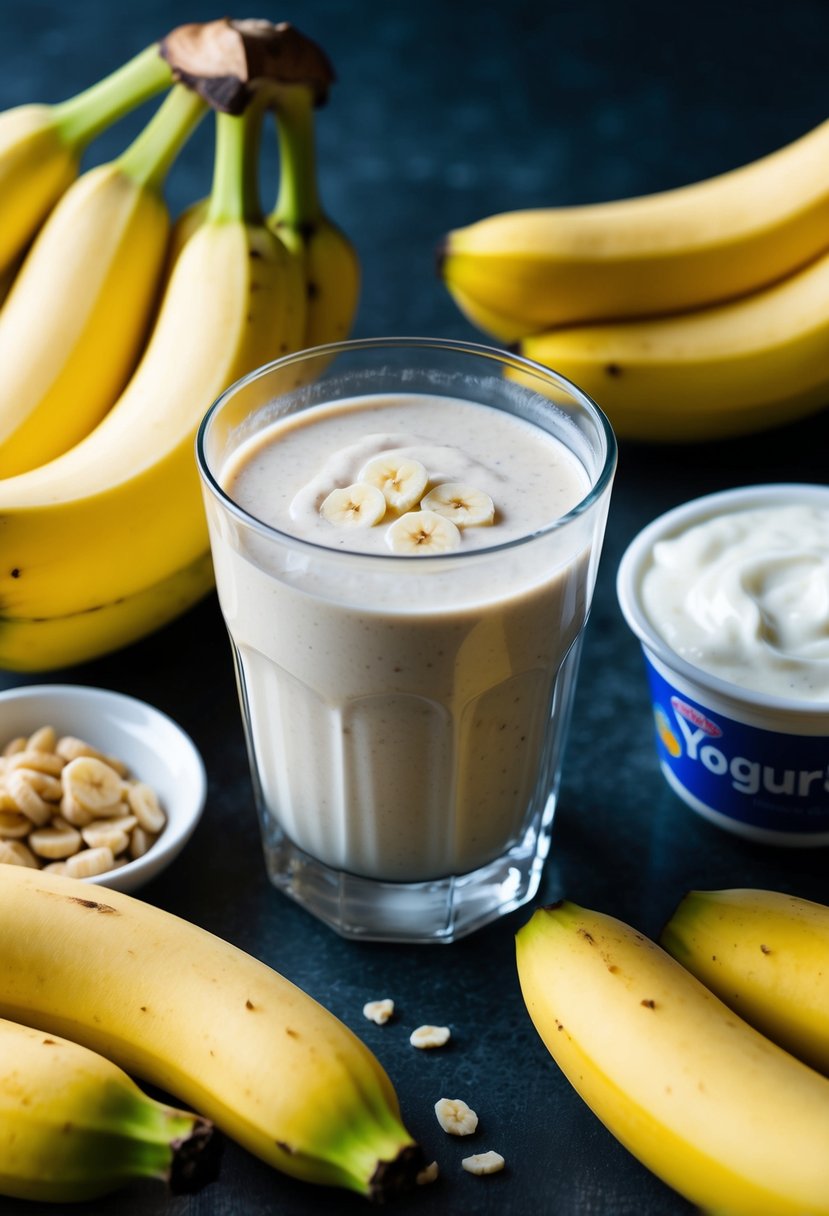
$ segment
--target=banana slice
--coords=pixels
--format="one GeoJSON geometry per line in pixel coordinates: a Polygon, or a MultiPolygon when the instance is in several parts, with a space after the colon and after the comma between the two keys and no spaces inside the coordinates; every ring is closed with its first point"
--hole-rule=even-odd
{"type": "Polygon", "coordinates": [[[330,522],[340,527],[369,527],[379,522],[384,516],[386,509],[386,500],[382,491],[376,486],[358,482],[349,486],[332,490],[320,505],[320,514],[330,522]]]}
{"type": "Polygon", "coordinates": [[[429,556],[452,551],[458,548],[461,542],[461,535],[455,524],[449,518],[430,510],[420,510],[407,513],[399,517],[386,531],[386,542],[393,553],[429,556]]]}
{"type": "Polygon", "coordinates": [[[105,846],[97,848],[89,848],[80,851],[67,858],[65,862],[67,876],[75,878],[94,877],[114,868],[115,864],[115,859],[110,849],[105,846]]]}
{"type": "Polygon", "coordinates": [[[162,830],[166,822],[166,815],[161,807],[154,789],[144,782],[134,782],[127,787],[126,796],[128,805],[139,826],[146,832],[156,834],[162,830]]]}
{"type": "Polygon", "coordinates": [[[20,840],[5,840],[0,842],[0,863],[19,865],[35,869],[39,868],[39,863],[25,843],[20,840]]]}
{"type": "Polygon", "coordinates": [[[461,482],[446,482],[434,487],[422,500],[422,509],[432,511],[452,520],[458,528],[493,525],[495,510],[493,500],[486,492],[461,482]]]}
{"type": "Polygon", "coordinates": [[[55,808],[48,802],[44,800],[34,787],[33,780],[41,775],[32,770],[22,768],[15,770],[7,776],[7,783],[8,789],[16,804],[18,811],[23,814],[36,826],[45,826],[51,819],[55,808]]]}
{"type": "Polygon", "coordinates": [[[89,825],[82,828],[79,834],[85,844],[90,848],[109,847],[114,857],[126,851],[129,846],[130,838],[128,832],[113,825],[115,821],[105,820],[98,820],[89,825]]]}
{"type": "Polygon", "coordinates": [[[478,1115],[461,1099],[440,1098],[435,1105],[435,1114],[442,1129],[449,1134],[461,1136],[465,1136],[474,1133],[478,1125],[478,1115]]]}
{"type": "Polygon", "coordinates": [[[380,455],[368,461],[359,474],[359,481],[378,487],[383,494],[387,505],[395,511],[401,513],[409,511],[419,503],[428,485],[429,475],[425,466],[419,461],[412,459],[396,459],[392,456],[380,455]]]}
{"type": "Polygon", "coordinates": [[[118,773],[108,764],[92,756],[79,756],[66,764],[62,774],[64,795],[69,795],[77,801],[85,811],[94,816],[111,814],[121,801],[122,791],[122,780],[118,773]]]}
{"type": "Polygon", "coordinates": [[[32,829],[32,822],[24,813],[13,811],[0,811],[0,840],[24,839],[32,829]]]}
{"type": "Polygon", "coordinates": [[[31,849],[37,856],[50,860],[64,860],[78,852],[82,844],[81,834],[68,823],[60,819],[54,819],[51,827],[45,827],[32,831],[29,837],[29,844],[31,849]]]}
{"type": "Polygon", "coordinates": [[[60,803],[61,816],[74,827],[83,827],[92,822],[93,817],[71,793],[64,793],[60,803]]]}

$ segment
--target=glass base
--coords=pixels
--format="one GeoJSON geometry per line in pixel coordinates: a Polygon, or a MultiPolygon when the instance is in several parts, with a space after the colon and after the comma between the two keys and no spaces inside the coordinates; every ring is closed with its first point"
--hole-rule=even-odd
{"type": "Polygon", "coordinates": [[[475,871],[431,881],[404,883],[376,881],[332,869],[305,853],[286,837],[269,815],[263,821],[263,841],[267,873],[274,886],[347,939],[407,943],[452,943],[526,903],[536,894],[549,847],[554,800],[552,795],[541,817],[542,828],[535,827],[505,854],[475,871]]]}

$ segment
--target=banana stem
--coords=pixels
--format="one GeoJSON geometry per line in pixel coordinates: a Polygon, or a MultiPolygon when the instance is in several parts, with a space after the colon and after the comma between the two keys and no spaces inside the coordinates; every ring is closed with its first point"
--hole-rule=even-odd
{"type": "Polygon", "coordinates": [[[66,144],[80,151],[96,136],[122,116],[172,83],[172,72],[170,67],[160,56],[158,44],[152,44],[117,70],[78,94],[51,107],[56,126],[66,144]]]}
{"type": "Polygon", "coordinates": [[[242,221],[246,223],[263,223],[258,181],[260,135],[264,110],[263,104],[254,100],[241,116],[216,111],[216,139],[213,182],[205,222],[242,221]]]}
{"type": "Polygon", "coordinates": [[[118,160],[121,171],[138,183],[159,191],[171,166],[182,146],[206,111],[208,106],[199,96],[183,85],[176,85],[149,122],[118,160]]]}
{"type": "Polygon", "coordinates": [[[211,1122],[198,1115],[173,1108],[153,1099],[133,1085],[122,1086],[110,1084],[106,1097],[101,1099],[101,1116],[109,1119],[109,1126],[80,1127],[82,1134],[77,1151],[79,1160],[86,1155],[90,1169],[101,1169],[103,1162],[111,1177],[123,1180],[141,1177],[157,1178],[166,1181],[172,1193],[185,1193],[197,1190],[217,1177],[223,1145],[222,1138],[211,1122]]]}
{"type": "Polygon", "coordinates": [[[314,98],[312,89],[305,86],[280,89],[275,108],[278,140],[280,155],[280,176],[277,200],[271,219],[273,223],[305,232],[321,217],[322,212],[318,189],[314,121],[314,98]]]}

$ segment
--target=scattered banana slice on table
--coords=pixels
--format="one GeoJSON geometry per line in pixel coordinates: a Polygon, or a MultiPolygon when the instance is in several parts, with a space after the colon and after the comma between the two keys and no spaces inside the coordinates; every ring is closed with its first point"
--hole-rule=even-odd
{"type": "Polygon", "coordinates": [[[461,1099],[440,1098],[435,1105],[435,1112],[438,1122],[443,1130],[448,1134],[462,1136],[470,1135],[476,1131],[478,1124],[478,1115],[461,1099]]]}

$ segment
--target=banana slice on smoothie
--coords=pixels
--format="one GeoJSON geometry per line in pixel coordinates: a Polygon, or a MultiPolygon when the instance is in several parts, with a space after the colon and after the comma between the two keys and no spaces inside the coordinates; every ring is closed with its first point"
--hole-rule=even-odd
{"type": "Polygon", "coordinates": [[[417,506],[428,486],[429,476],[427,469],[420,461],[408,458],[396,458],[390,455],[380,455],[368,461],[359,474],[359,480],[379,488],[383,494],[388,506],[398,513],[404,513],[417,506]]]}
{"type": "Polygon", "coordinates": [[[422,509],[434,512],[451,520],[458,528],[493,525],[495,510],[492,498],[484,491],[464,483],[456,482],[445,482],[434,487],[422,500],[422,509]]]}
{"type": "Polygon", "coordinates": [[[452,521],[444,516],[428,509],[404,513],[386,530],[386,541],[393,553],[429,556],[449,552],[458,548],[461,542],[460,531],[452,521]]]}
{"type": "Polygon", "coordinates": [[[340,527],[371,527],[382,519],[386,510],[386,499],[381,489],[374,485],[362,482],[357,482],[348,486],[334,489],[326,497],[320,506],[320,514],[330,522],[340,527]]]}

